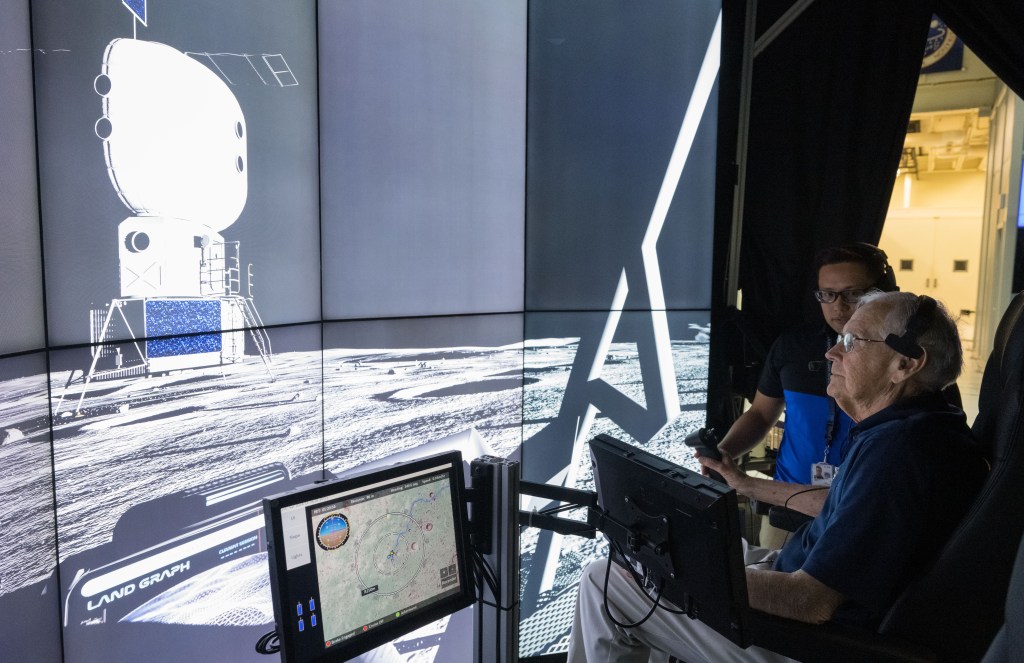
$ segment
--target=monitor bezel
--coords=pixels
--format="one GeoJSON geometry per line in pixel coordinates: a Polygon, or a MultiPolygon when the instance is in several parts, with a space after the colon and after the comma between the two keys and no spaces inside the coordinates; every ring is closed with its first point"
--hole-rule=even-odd
{"type": "Polygon", "coordinates": [[[469,537],[463,460],[459,451],[450,451],[429,456],[410,462],[393,465],[338,479],[330,480],[265,498],[263,503],[268,537],[268,559],[276,631],[280,644],[281,660],[290,663],[326,663],[346,660],[366,652],[473,604],[477,600],[472,571],[472,558],[469,537]],[[291,587],[297,581],[286,566],[281,510],[330,497],[339,493],[360,490],[445,464],[450,482],[460,592],[441,599],[409,615],[404,615],[341,644],[325,648],[323,637],[318,638],[319,648],[309,646],[306,636],[299,644],[297,628],[287,616],[291,603],[291,587]]]}

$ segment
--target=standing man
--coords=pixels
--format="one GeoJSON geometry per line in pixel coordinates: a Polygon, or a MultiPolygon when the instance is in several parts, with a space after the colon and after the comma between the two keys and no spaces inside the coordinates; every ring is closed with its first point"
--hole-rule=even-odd
{"type": "MultiPolygon", "coordinates": [[[[782,334],[769,351],[752,405],[734,423],[718,446],[724,455],[737,457],[749,451],[767,435],[785,410],[785,429],[776,461],[774,482],[750,478],[743,493],[755,499],[772,504],[781,504],[794,493],[794,484],[828,486],[843,456],[844,446],[852,421],[826,392],[831,365],[824,357],[825,351],[832,347],[862,297],[871,290],[898,291],[893,272],[883,251],[870,244],[856,243],[821,250],[814,257],[813,268],[817,278],[817,289],[812,293],[820,304],[823,320],[807,323],[782,334]]],[[[794,497],[787,507],[815,516],[824,498],[825,491],[814,491],[794,497]]],[[[765,517],[761,530],[760,545],[767,548],[780,548],[787,533],[770,526],[765,517]]]]}

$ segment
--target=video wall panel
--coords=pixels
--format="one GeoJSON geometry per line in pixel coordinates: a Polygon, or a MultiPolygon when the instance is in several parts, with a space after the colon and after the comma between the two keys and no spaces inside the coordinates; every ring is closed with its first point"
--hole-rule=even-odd
{"type": "Polygon", "coordinates": [[[39,352],[0,360],[0,510],[0,613],[5,617],[0,622],[0,639],[5,660],[60,660],[60,597],[54,573],[57,565],[55,518],[45,353],[39,352]]]}
{"type": "Polygon", "coordinates": [[[522,440],[522,345],[523,319],[521,314],[394,319],[324,323],[324,357],[326,469],[337,474],[355,466],[378,462],[407,452],[428,453],[434,443],[456,446],[470,459],[486,453],[505,457],[515,452],[522,440]]]}
{"type": "MultiPolygon", "coordinates": [[[[527,240],[523,479],[592,490],[586,441],[603,432],[682,462],[694,463],[691,452],[679,449],[684,434],[704,424],[706,412],[718,78],[721,42],[720,3],[647,2],[643,13],[627,2],[605,0],[595,3],[531,2],[528,43],[527,240]]],[[[605,553],[600,542],[527,528],[523,536],[520,656],[532,656],[566,651],[579,575],[586,563],[605,553]]]]}
{"type": "Polygon", "coordinates": [[[175,641],[175,660],[205,660],[208,647],[235,647],[230,660],[242,660],[273,621],[260,498],[322,479],[322,420],[320,324],[267,329],[278,350],[269,364],[252,357],[237,365],[112,378],[87,385],[67,384],[67,376],[88,358],[91,348],[53,351],[51,379],[57,519],[66,661],[132,660],[148,639],[175,641]]]}
{"type": "Polygon", "coordinates": [[[0,287],[0,355],[43,348],[45,344],[42,287],[42,275],[35,149],[34,106],[32,95],[32,44],[27,0],[16,0],[4,4],[4,19],[0,23],[0,98],[0,143],[3,147],[3,158],[0,162],[0,226],[3,230],[3,239],[0,243],[0,263],[3,267],[3,278],[0,287]],[[18,95],[13,91],[27,91],[18,95]]]}
{"type": "MultiPolygon", "coordinates": [[[[50,343],[86,343],[150,335],[151,329],[106,321],[120,302],[148,299],[201,298],[244,301],[237,314],[214,320],[191,319],[214,330],[320,320],[317,131],[317,79],[314,1],[283,4],[269,0],[185,0],[171,3],[67,2],[32,0],[33,39],[40,56],[35,59],[40,182],[50,343]]],[[[188,326],[178,326],[176,333],[192,331],[188,326]]]]}
{"type": "Polygon", "coordinates": [[[330,319],[507,312],[523,309],[526,34],[526,3],[465,0],[365,0],[355,1],[325,0],[320,3],[321,161],[323,182],[323,239],[324,317],[330,319]]]}
{"type": "Polygon", "coordinates": [[[625,271],[630,295],[621,305],[627,308],[710,309],[711,255],[717,116],[717,75],[720,41],[717,25],[720,3],[665,0],[645,3],[643,12],[627,1],[605,0],[586,3],[530,2],[528,105],[526,310],[607,310],[625,271]]]}
{"type": "MultiPolygon", "coordinates": [[[[522,462],[526,479],[593,491],[594,487],[586,441],[603,432],[696,470],[698,466],[691,450],[682,444],[683,436],[705,424],[710,323],[709,312],[646,312],[527,313],[524,366],[522,462]],[[662,326],[666,334],[655,331],[662,326]]],[[[534,656],[565,651],[579,577],[586,564],[606,552],[602,538],[565,537],[537,529],[525,529],[522,542],[523,591],[521,601],[520,655],[534,656]]],[[[548,504],[534,499],[526,508],[545,508],[548,504]]]]}

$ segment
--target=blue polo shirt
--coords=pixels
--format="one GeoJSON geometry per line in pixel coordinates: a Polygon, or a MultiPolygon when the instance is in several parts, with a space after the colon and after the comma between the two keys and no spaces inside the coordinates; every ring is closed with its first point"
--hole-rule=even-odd
{"type": "Polygon", "coordinates": [[[785,399],[785,424],[783,436],[776,460],[775,480],[806,484],[811,484],[811,464],[824,461],[837,466],[843,457],[843,447],[853,422],[826,393],[830,363],[825,360],[824,353],[835,344],[835,333],[822,322],[799,326],[782,334],[770,348],[757,389],[767,396],[785,399]]]}
{"type": "Polygon", "coordinates": [[[989,470],[972,438],[963,411],[947,403],[939,393],[928,393],[896,403],[852,427],[844,461],[834,480],[820,515],[799,529],[782,550],[773,568],[789,573],[801,569],[846,598],[832,619],[838,622],[875,627],[913,576],[934,558],[974,500],[989,470]]]}

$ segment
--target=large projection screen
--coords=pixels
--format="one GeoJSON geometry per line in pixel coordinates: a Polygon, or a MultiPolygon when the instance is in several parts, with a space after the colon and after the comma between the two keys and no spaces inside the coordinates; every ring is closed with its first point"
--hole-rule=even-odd
{"type": "Polygon", "coordinates": [[[513,312],[523,309],[525,108],[525,2],[479,2],[475,0],[357,0],[320,2],[321,154],[323,189],[323,247],[324,315],[326,319],[513,312]]]}
{"type": "MultiPolygon", "coordinates": [[[[0,628],[10,656],[82,663],[116,660],[262,661],[253,645],[273,627],[261,497],[305,484],[448,449],[521,461],[525,479],[586,488],[591,476],[581,453],[588,438],[602,431],[686,463],[693,460],[676,441],[703,422],[707,390],[719,1],[651,0],[639,6],[626,0],[478,2],[474,0],[242,0],[15,0],[0,24],[0,145],[0,223],[6,232],[0,252],[0,544],[0,613],[19,615],[0,628]]],[[[601,547],[531,529],[524,535],[521,656],[564,651],[578,572],[601,547]]],[[[367,659],[422,663],[469,660],[474,619],[467,609],[378,649],[367,659]]]]}
{"type": "Polygon", "coordinates": [[[3,277],[0,281],[0,355],[44,347],[42,277],[36,171],[35,142],[32,89],[32,47],[27,0],[16,0],[4,6],[4,19],[0,23],[0,108],[0,143],[3,147],[3,158],[0,162],[0,226],[3,230],[3,240],[0,244],[0,263],[3,267],[3,277]],[[20,95],[13,91],[26,91],[20,95]]]}
{"type": "MultiPolygon", "coordinates": [[[[682,435],[704,424],[711,293],[711,267],[721,22],[719,2],[648,2],[640,12],[634,3],[611,0],[579,3],[531,1],[528,46],[527,240],[523,479],[585,489],[593,487],[584,459],[586,441],[601,431],[670,456],[680,451],[682,435]]],[[[565,651],[579,575],[584,565],[604,552],[590,541],[528,529],[523,540],[520,655],[531,656],[565,651]]],[[[677,461],[692,461],[692,454],[685,451],[677,461]]]]}

